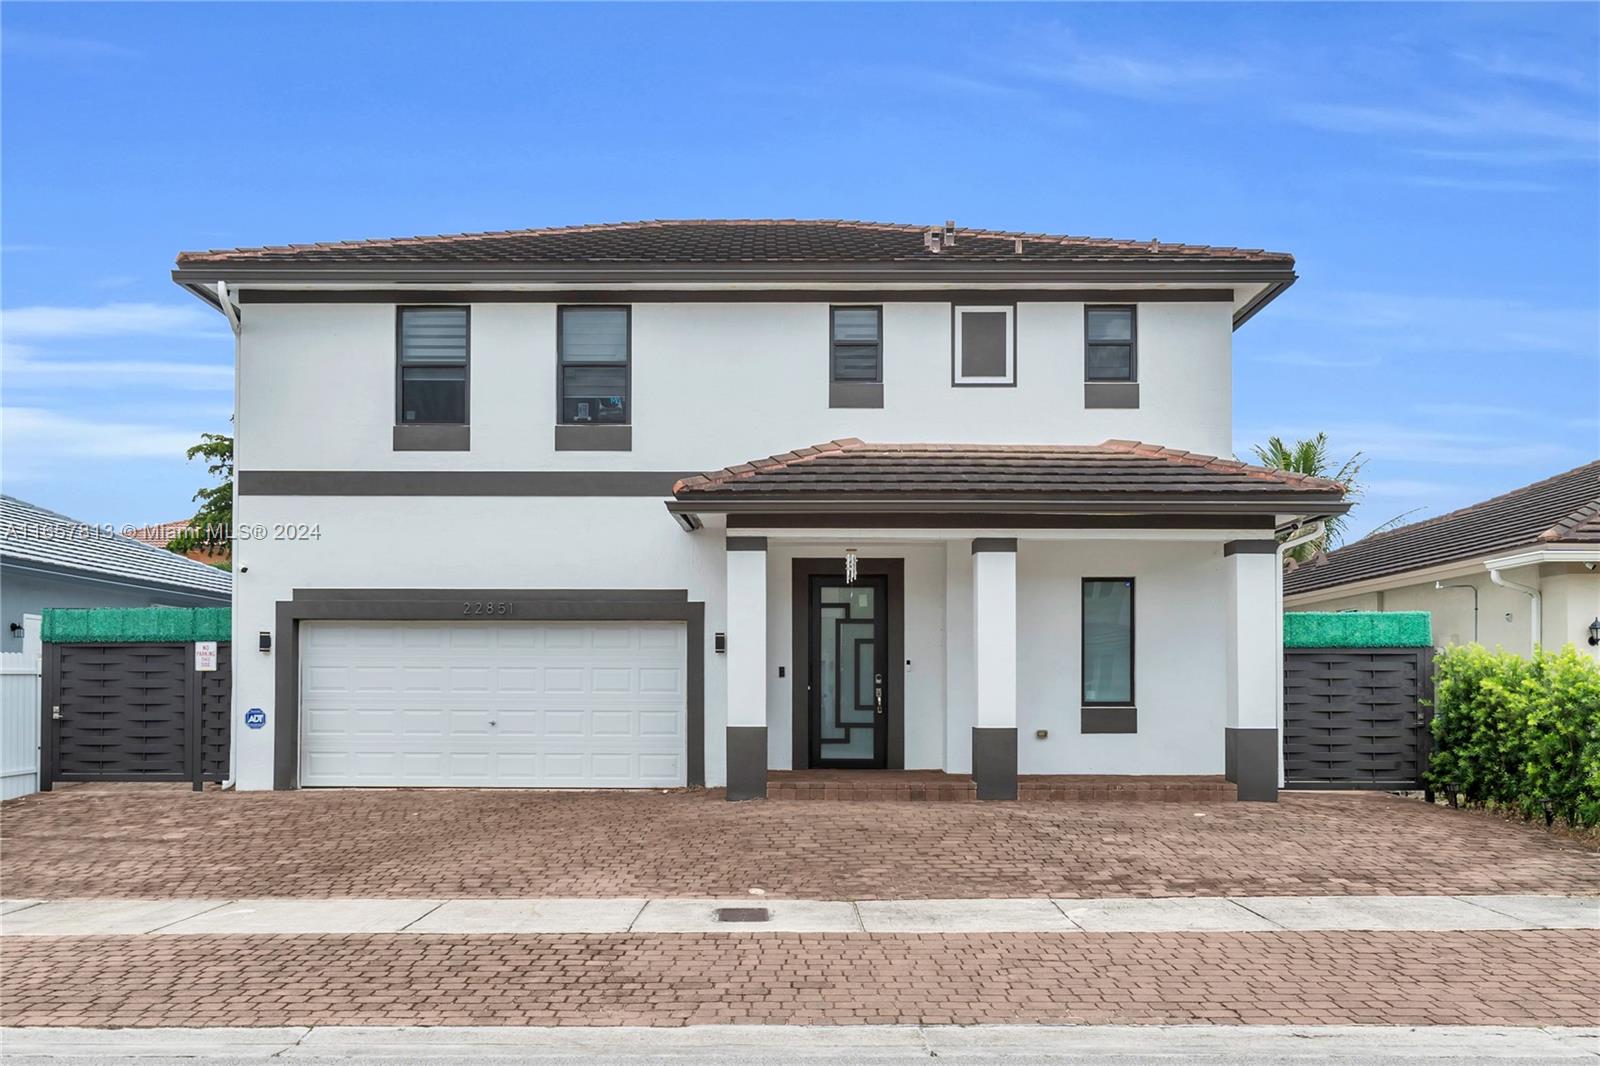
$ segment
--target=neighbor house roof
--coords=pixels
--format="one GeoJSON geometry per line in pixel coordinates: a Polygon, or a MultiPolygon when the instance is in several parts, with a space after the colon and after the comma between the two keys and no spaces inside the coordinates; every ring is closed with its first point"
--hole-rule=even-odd
{"type": "Polygon", "coordinates": [[[1065,446],[940,444],[882,444],[842,439],[683,479],[673,487],[678,502],[712,511],[755,505],[821,503],[854,500],[874,507],[912,502],[1019,509],[1108,510],[1154,508],[1204,509],[1335,513],[1343,511],[1344,486],[1336,482],[1138,442],[1113,440],[1097,445],[1065,446]]]}
{"type": "Polygon", "coordinates": [[[1285,594],[1295,595],[1497,554],[1514,549],[1580,547],[1600,544],[1600,464],[1600,460],[1447,514],[1364,538],[1327,554],[1322,561],[1302,565],[1285,576],[1285,594]]]}
{"type": "MultiPolygon", "coordinates": [[[[156,524],[128,530],[125,535],[135,540],[165,550],[169,542],[189,529],[193,523],[188,519],[156,524]]],[[[205,563],[213,563],[227,559],[228,553],[217,545],[206,544],[182,553],[189,558],[205,563]]]]}
{"type": "Polygon", "coordinates": [[[0,496],[0,558],[23,565],[35,564],[47,569],[115,577],[128,582],[228,596],[232,593],[230,573],[112,531],[106,527],[88,524],[9,496],[0,496]]]}
{"type": "Polygon", "coordinates": [[[359,265],[382,264],[715,264],[966,263],[1260,264],[1292,269],[1293,256],[1265,250],[954,227],[952,240],[945,240],[945,227],[846,220],[743,219],[731,220],[693,219],[640,221],[563,227],[185,252],[177,256],[179,268],[218,264],[359,265]],[[940,233],[940,249],[934,251],[925,237],[934,230],[940,233]]]}

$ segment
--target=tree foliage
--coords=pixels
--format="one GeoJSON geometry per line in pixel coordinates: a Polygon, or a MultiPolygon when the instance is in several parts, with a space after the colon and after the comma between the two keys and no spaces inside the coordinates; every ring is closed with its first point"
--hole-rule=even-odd
{"type": "MultiPolygon", "coordinates": [[[[1289,444],[1277,436],[1270,437],[1265,444],[1253,446],[1252,450],[1257,462],[1269,468],[1337,481],[1346,486],[1346,497],[1353,503],[1363,492],[1358,479],[1366,460],[1359,451],[1336,465],[1331,455],[1326,433],[1319,433],[1312,437],[1289,444]]],[[[1303,563],[1341,544],[1346,524],[1345,515],[1336,515],[1325,520],[1325,535],[1290,550],[1286,558],[1296,563],[1303,563]]]]}
{"type": "Polygon", "coordinates": [[[207,471],[214,478],[220,479],[218,484],[202,488],[192,497],[200,506],[186,528],[167,543],[168,550],[182,554],[197,550],[223,556],[223,561],[216,565],[231,569],[231,552],[233,517],[234,439],[227,434],[203,433],[199,443],[186,450],[188,460],[203,459],[207,462],[207,471]]]}

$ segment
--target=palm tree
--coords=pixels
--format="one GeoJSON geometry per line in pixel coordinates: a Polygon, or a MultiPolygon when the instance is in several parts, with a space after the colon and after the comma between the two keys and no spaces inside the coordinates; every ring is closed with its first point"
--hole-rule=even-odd
{"type": "MultiPolygon", "coordinates": [[[[1363,491],[1357,479],[1366,461],[1359,451],[1334,468],[1325,433],[1318,433],[1314,437],[1298,441],[1291,446],[1278,436],[1270,437],[1265,445],[1255,445],[1252,450],[1258,462],[1269,468],[1335,480],[1346,486],[1348,499],[1354,503],[1363,491]]],[[[1291,566],[1306,562],[1342,543],[1346,515],[1336,515],[1325,520],[1325,532],[1323,536],[1291,550],[1286,557],[1291,566]]]]}

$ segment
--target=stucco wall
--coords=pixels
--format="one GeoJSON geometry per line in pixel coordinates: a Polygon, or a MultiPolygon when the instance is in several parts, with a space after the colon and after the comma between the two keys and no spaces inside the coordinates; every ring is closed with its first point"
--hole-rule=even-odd
{"type": "Polygon", "coordinates": [[[470,452],[393,452],[395,307],[387,304],[246,305],[244,319],[238,458],[239,470],[528,469],[707,470],[846,435],[879,441],[1088,443],[1126,437],[1219,455],[1231,448],[1231,307],[1222,303],[1153,303],[1140,305],[1138,327],[1141,404],[1138,410],[1086,410],[1083,387],[1083,304],[1022,303],[1017,312],[1017,385],[1013,388],[956,388],[951,385],[951,305],[907,302],[884,305],[884,409],[828,408],[828,303],[662,303],[633,305],[632,452],[556,452],[553,443],[556,377],[556,308],[551,304],[485,303],[471,306],[470,452]]]}

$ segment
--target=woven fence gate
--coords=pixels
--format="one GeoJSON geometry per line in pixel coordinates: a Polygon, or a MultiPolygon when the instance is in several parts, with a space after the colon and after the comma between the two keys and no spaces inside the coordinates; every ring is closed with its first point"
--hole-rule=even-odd
{"type": "Polygon", "coordinates": [[[222,782],[229,776],[231,733],[231,656],[229,611],[225,608],[155,608],[127,609],[52,609],[44,611],[41,682],[40,789],[48,792],[55,782],[102,781],[187,781],[199,790],[206,781],[222,782]],[[215,659],[199,655],[200,645],[215,644],[215,659]]]}
{"type": "Polygon", "coordinates": [[[1304,612],[1285,615],[1283,758],[1286,789],[1345,789],[1422,790],[1430,751],[1433,656],[1430,615],[1425,612],[1304,612]]]}

